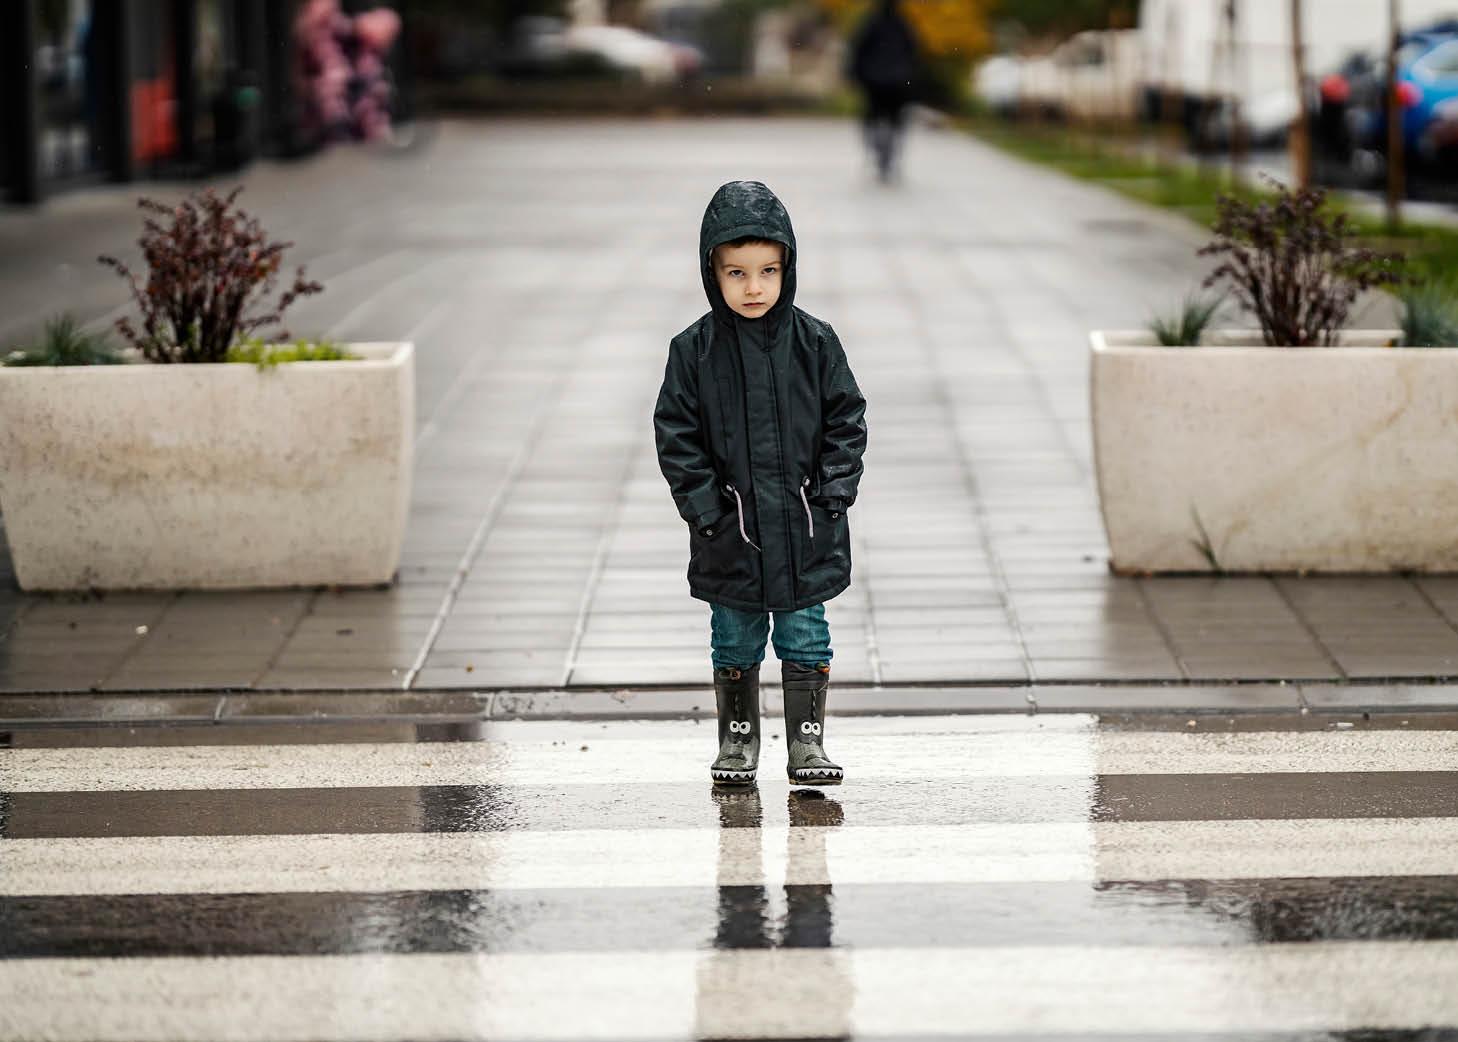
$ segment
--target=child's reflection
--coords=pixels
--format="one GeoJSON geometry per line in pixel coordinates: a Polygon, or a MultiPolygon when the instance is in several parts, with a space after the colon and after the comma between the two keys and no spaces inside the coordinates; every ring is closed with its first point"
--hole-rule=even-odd
{"type": "Polygon", "coordinates": [[[712,951],[699,962],[696,995],[696,1037],[703,1039],[787,1033],[824,1039],[848,1037],[854,992],[846,953],[835,949],[833,898],[826,847],[827,829],[844,823],[842,805],[819,790],[790,790],[787,797],[788,820],[783,917],[771,917],[761,844],[762,806],[757,787],[736,791],[715,790],[712,795],[720,817],[719,858],[716,869],[718,917],[712,951]],[[763,954],[749,955],[751,949],[768,949],[763,954]]]}
{"type": "Polygon", "coordinates": [[[840,804],[820,791],[791,789],[787,798],[788,818],[792,827],[787,837],[787,863],[785,893],[787,909],[780,933],[779,946],[787,948],[829,948],[833,946],[832,888],[827,860],[825,827],[840,826],[843,822],[843,812],[840,804]],[[797,832],[796,826],[807,829],[797,832]]]}
{"type": "Polygon", "coordinates": [[[761,847],[758,841],[762,824],[762,809],[757,786],[735,789],[713,788],[712,797],[719,809],[720,827],[717,867],[718,921],[714,942],[715,950],[773,947],[769,933],[768,900],[761,847]]]}

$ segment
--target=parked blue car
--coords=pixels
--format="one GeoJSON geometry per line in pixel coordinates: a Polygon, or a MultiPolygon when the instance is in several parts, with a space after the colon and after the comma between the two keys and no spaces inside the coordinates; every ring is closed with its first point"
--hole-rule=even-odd
{"type": "Polygon", "coordinates": [[[1431,163],[1442,159],[1458,141],[1458,36],[1448,36],[1413,60],[1405,69],[1399,64],[1399,91],[1404,103],[1404,143],[1408,152],[1431,163]]]}
{"type": "MultiPolygon", "coordinates": [[[[1384,179],[1387,145],[1386,54],[1355,53],[1320,81],[1314,133],[1317,155],[1329,180],[1372,185],[1384,179]]],[[[1397,89],[1402,109],[1404,151],[1411,166],[1438,168],[1449,164],[1458,152],[1458,24],[1446,23],[1406,35],[1397,53],[1397,89]]]]}

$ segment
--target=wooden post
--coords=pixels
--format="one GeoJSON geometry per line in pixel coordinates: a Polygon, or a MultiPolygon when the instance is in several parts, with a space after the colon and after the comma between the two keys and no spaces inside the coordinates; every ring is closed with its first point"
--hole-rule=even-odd
{"type": "Polygon", "coordinates": [[[1310,143],[1309,108],[1306,90],[1306,78],[1303,31],[1302,26],[1302,0],[1291,0],[1291,26],[1293,70],[1298,101],[1298,114],[1296,122],[1292,129],[1290,148],[1295,185],[1298,190],[1307,190],[1310,186],[1310,143]]]}
{"type": "Polygon", "coordinates": [[[1242,106],[1242,96],[1244,84],[1241,44],[1239,37],[1238,0],[1225,0],[1224,9],[1227,38],[1227,69],[1230,80],[1229,100],[1231,125],[1230,156],[1230,172],[1232,185],[1238,186],[1243,183],[1248,144],[1242,106]]]}
{"type": "Polygon", "coordinates": [[[1180,134],[1182,98],[1177,75],[1180,65],[1179,33],[1180,27],[1177,6],[1169,5],[1165,21],[1165,59],[1160,88],[1160,119],[1165,158],[1170,165],[1176,165],[1179,161],[1181,146],[1180,134]]]}
{"type": "Polygon", "coordinates": [[[1400,39],[1399,0],[1389,0],[1389,25],[1390,29],[1387,68],[1387,93],[1388,153],[1386,195],[1386,221],[1389,229],[1395,231],[1401,226],[1401,204],[1405,191],[1403,116],[1401,101],[1398,94],[1397,61],[1400,39]]]}

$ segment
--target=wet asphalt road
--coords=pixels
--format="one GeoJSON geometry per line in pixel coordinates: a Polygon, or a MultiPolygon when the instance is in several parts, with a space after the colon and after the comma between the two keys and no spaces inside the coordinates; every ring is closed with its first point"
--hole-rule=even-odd
{"type": "Polygon", "coordinates": [[[194,727],[24,728],[5,735],[0,763],[0,1039],[713,1038],[1441,1038],[1458,1023],[1458,778],[1452,717],[1378,716],[1203,717],[987,716],[832,719],[827,745],[849,774],[838,790],[790,789],[781,772],[784,746],[774,717],[757,788],[717,792],[707,783],[711,722],[372,722],[194,727]]]}

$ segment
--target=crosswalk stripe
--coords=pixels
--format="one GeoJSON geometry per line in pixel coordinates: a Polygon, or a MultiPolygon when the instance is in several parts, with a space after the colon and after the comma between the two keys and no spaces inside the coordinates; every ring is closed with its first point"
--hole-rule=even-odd
{"type": "Polygon", "coordinates": [[[1458,818],[1106,823],[1049,823],[845,828],[768,826],[762,829],[537,832],[11,840],[0,843],[0,895],[342,891],[807,884],[952,883],[1458,874],[1458,818]]]}
{"type": "MultiPolygon", "coordinates": [[[[126,836],[515,831],[596,829],[743,828],[789,821],[796,825],[846,823],[839,803],[813,800],[814,793],[791,796],[787,781],[764,780],[750,803],[715,802],[703,781],[670,784],[605,783],[523,787],[462,786],[83,792],[28,792],[0,794],[6,805],[5,833],[12,838],[117,837],[126,836]]],[[[1091,778],[988,778],[968,787],[951,807],[936,799],[945,792],[945,780],[857,782],[854,826],[1046,821],[1087,822],[1095,788],[1091,778]]],[[[1451,786],[1433,785],[1429,803],[1438,804],[1451,786]]],[[[1361,801],[1346,810],[1357,817],[1361,801]]]]}
{"type": "Polygon", "coordinates": [[[1172,879],[1151,881],[1055,882],[824,884],[487,890],[434,890],[363,892],[0,896],[0,958],[131,956],[322,955],[371,953],[655,951],[716,949],[896,947],[913,937],[922,948],[1008,947],[1033,945],[1190,946],[1326,940],[1458,940],[1458,876],[1379,876],[1236,880],[1172,879]],[[1189,914],[1192,907],[1239,910],[1241,915],[1189,914]]]}
{"type": "MultiPolygon", "coordinates": [[[[599,782],[704,783],[716,743],[712,730],[705,726],[690,737],[520,743],[357,744],[342,748],[336,745],[44,750],[14,750],[0,757],[0,789],[15,791],[244,788],[253,787],[302,788],[338,786],[452,784],[540,785],[599,782]]],[[[1022,741],[1007,749],[1004,734],[972,732],[925,736],[840,736],[832,748],[866,779],[900,779],[950,773],[969,777],[1092,773],[1094,765],[1087,733],[1040,733],[1038,742],[1022,741]]],[[[768,771],[772,752],[783,758],[783,744],[770,740],[764,753],[768,771]]]]}
{"type": "Polygon", "coordinates": [[[912,881],[957,881],[1092,878],[1088,823],[1049,825],[988,825],[928,830],[895,828],[835,829],[800,828],[660,830],[642,833],[585,829],[568,832],[448,833],[369,835],[171,837],[108,839],[12,840],[0,845],[0,894],[212,892],[326,890],[461,889],[722,885],[883,881],[892,877],[912,881]],[[927,858],[928,843],[937,844],[938,858],[927,858]],[[835,860],[827,877],[826,856],[835,860]]]}
{"type": "Polygon", "coordinates": [[[1458,942],[1382,942],[1378,941],[1203,947],[1028,946],[1020,948],[811,950],[517,954],[446,954],[184,959],[30,959],[0,963],[0,1037],[176,1040],[221,1035],[240,1040],[308,1037],[317,1039],[842,1037],[1054,1032],[1162,1033],[1413,1029],[1458,1021],[1458,942]],[[456,1001],[421,1004],[406,997],[453,995],[456,1001]]]}
{"type": "Polygon", "coordinates": [[[763,782],[751,803],[734,806],[706,797],[704,783],[602,783],[547,786],[391,786],[308,789],[218,789],[0,793],[5,809],[5,834],[12,838],[514,831],[565,831],[579,828],[644,830],[721,827],[756,827],[767,824],[870,826],[1046,822],[1446,817],[1458,806],[1458,771],[1238,775],[1130,775],[980,779],[963,786],[956,801],[941,800],[945,778],[854,783],[855,809],[847,816],[840,803],[789,791],[786,781],[763,782]]]}
{"type": "MultiPolygon", "coordinates": [[[[703,783],[714,743],[711,727],[676,724],[657,738],[596,738],[588,740],[278,745],[0,750],[0,791],[102,791],[156,789],[309,788],[355,786],[476,784],[531,785],[620,781],[703,783]]],[[[862,734],[863,720],[843,735],[837,730],[830,746],[857,778],[895,780],[945,775],[968,779],[1093,774],[1168,774],[1438,771],[1458,769],[1458,732],[1432,731],[1266,732],[1206,733],[1095,731],[1086,726],[1009,733],[966,718],[927,719],[927,734],[862,734]]],[[[783,755],[782,741],[769,741],[764,755],[768,767],[783,755]]]]}

